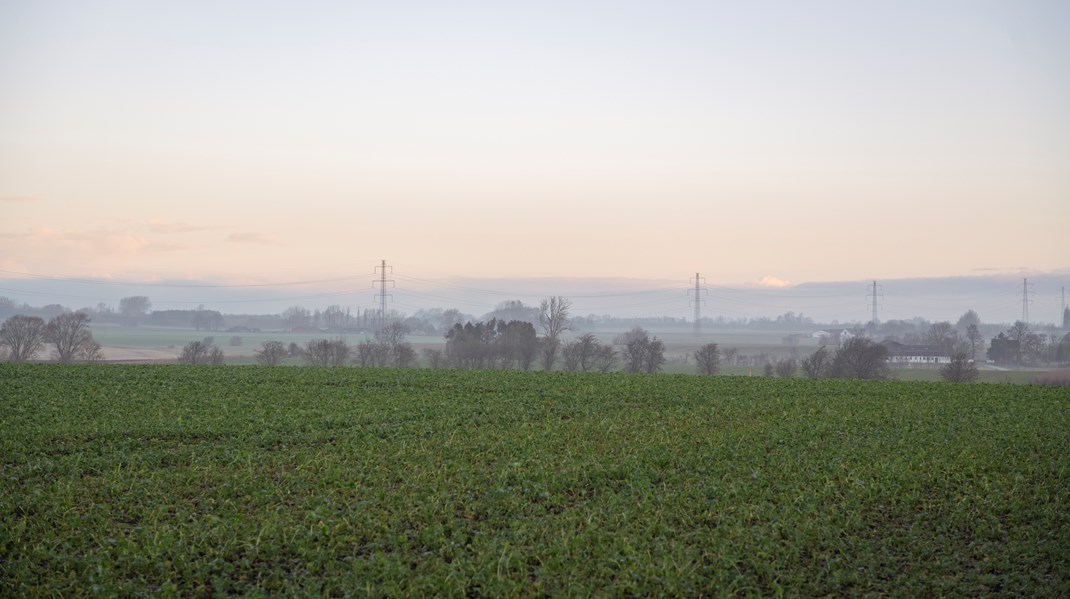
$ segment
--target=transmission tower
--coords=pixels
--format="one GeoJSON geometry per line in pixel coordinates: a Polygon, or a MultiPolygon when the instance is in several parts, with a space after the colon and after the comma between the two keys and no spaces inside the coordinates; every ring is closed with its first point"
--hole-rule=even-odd
{"type": "Polygon", "coordinates": [[[878,285],[877,281],[873,281],[872,284],[871,291],[867,293],[867,297],[871,298],[872,314],[871,323],[875,325],[879,324],[878,313],[878,297],[883,298],[882,287],[878,285]],[[878,291],[879,287],[882,291],[878,291]]]}
{"type": "Polygon", "coordinates": [[[378,283],[379,287],[379,294],[378,292],[380,306],[379,315],[379,330],[385,329],[386,319],[386,305],[388,294],[386,293],[387,283],[394,285],[394,280],[385,278],[389,268],[392,275],[392,267],[388,266],[383,259],[380,266],[374,267],[380,276],[377,281],[373,281],[373,286],[378,283]]]}
{"type": "Polygon", "coordinates": [[[1028,283],[1027,279],[1023,277],[1022,288],[1022,321],[1027,324],[1029,323],[1029,311],[1028,306],[1031,301],[1030,294],[1034,292],[1031,290],[1032,285],[1028,283]]]}
{"type": "Polygon", "coordinates": [[[693,329],[696,336],[701,335],[701,304],[705,301],[700,298],[700,293],[704,294],[708,293],[704,287],[700,287],[700,284],[705,283],[705,278],[701,277],[697,271],[694,277],[694,288],[688,290],[688,293],[694,293],[694,297],[691,301],[694,305],[694,322],[693,329]]]}

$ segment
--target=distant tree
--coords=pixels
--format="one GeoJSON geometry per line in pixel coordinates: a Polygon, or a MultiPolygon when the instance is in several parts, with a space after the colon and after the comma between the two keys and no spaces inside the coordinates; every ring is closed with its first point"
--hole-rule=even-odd
{"type": "Polygon", "coordinates": [[[192,322],[195,330],[199,331],[203,330],[208,331],[217,331],[223,328],[224,320],[222,314],[218,311],[206,309],[202,304],[197,309],[193,311],[192,322]]]}
{"type": "Polygon", "coordinates": [[[341,338],[332,340],[324,339],[314,339],[307,342],[305,348],[305,358],[311,366],[332,367],[340,367],[346,364],[351,350],[350,346],[341,338]]]}
{"type": "Polygon", "coordinates": [[[185,345],[178,359],[179,364],[196,365],[209,363],[212,345],[203,341],[194,341],[185,345]]]}
{"type": "Polygon", "coordinates": [[[0,341],[9,348],[8,361],[19,363],[32,359],[45,341],[46,323],[42,318],[34,316],[16,315],[7,319],[0,327],[0,341]]]}
{"type": "Polygon", "coordinates": [[[395,347],[392,352],[393,366],[397,368],[411,368],[417,366],[417,358],[416,353],[411,344],[404,342],[395,347]]]}
{"type": "Polygon", "coordinates": [[[541,307],[528,306],[519,300],[506,300],[498,304],[493,311],[487,314],[482,318],[485,320],[495,320],[505,322],[516,320],[527,322],[533,324],[540,323],[541,307]]]}
{"type": "Polygon", "coordinates": [[[402,368],[409,367],[414,364],[416,357],[415,351],[409,343],[404,340],[410,329],[402,322],[394,322],[387,325],[375,334],[375,341],[386,348],[387,366],[402,368]]]}
{"type": "Polygon", "coordinates": [[[1031,333],[1030,327],[1026,322],[1019,320],[1014,323],[1006,332],[1008,338],[1017,343],[1016,363],[1021,364],[1027,340],[1027,335],[1031,333]]]}
{"type": "Polygon", "coordinates": [[[615,367],[618,360],[618,353],[611,344],[600,344],[598,351],[594,359],[593,365],[593,369],[603,373],[611,371],[615,367]]]}
{"type": "Polygon", "coordinates": [[[151,307],[151,302],[147,296],[131,296],[120,299],[119,310],[124,326],[137,326],[141,319],[147,315],[151,307]]]}
{"type": "Polygon", "coordinates": [[[322,325],[328,329],[335,330],[345,329],[349,327],[351,317],[348,310],[343,310],[341,306],[337,305],[330,305],[322,312],[320,321],[322,325]]]}
{"type": "Polygon", "coordinates": [[[654,337],[650,337],[644,329],[637,327],[617,337],[614,342],[624,345],[621,354],[623,361],[623,369],[627,372],[641,372],[654,373],[659,371],[665,362],[663,342],[654,337]]]}
{"type": "Polygon", "coordinates": [[[977,324],[969,324],[966,331],[966,337],[969,343],[971,359],[976,360],[976,352],[978,345],[983,345],[983,337],[977,324]]]}
{"type": "Polygon", "coordinates": [[[724,350],[723,353],[723,360],[726,364],[731,366],[736,364],[736,358],[739,352],[738,348],[732,347],[724,350]]]}
{"type": "Polygon", "coordinates": [[[697,367],[698,374],[703,375],[714,375],[718,372],[721,361],[721,356],[717,343],[708,343],[699,348],[694,355],[697,367]]]}
{"type": "Polygon", "coordinates": [[[1020,353],[1020,342],[1009,338],[1005,333],[1001,332],[991,340],[986,354],[988,359],[996,363],[1003,364],[1013,363],[1019,359],[1020,353]]]}
{"type": "Polygon", "coordinates": [[[386,367],[390,358],[390,347],[384,343],[371,339],[365,339],[357,345],[356,350],[357,354],[356,361],[361,367],[377,367],[381,368],[386,367]]]}
{"type": "Polygon", "coordinates": [[[274,366],[280,363],[286,357],[288,352],[284,342],[273,340],[263,342],[260,349],[254,350],[255,358],[258,363],[265,366],[274,366]]]}
{"type": "Polygon", "coordinates": [[[208,363],[212,365],[223,365],[225,356],[223,350],[219,347],[214,345],[209,349],[208,359],[208,363]]]}
{"type": "Polygon", "coordinates": [[[306,309],[300,306],[291,306],[282,312],[281,317],[288,328],[292,330],[296,328],[306,327],[310,325],[311,321],[311,313],[306,309]]]}
{"type": "Polygon", "coordinates": [[[458,324],[463,324],[466,320],[466,316],[457,309],[447,309],[441,313],[441,329],[449,329],[458,324]]]}
{"type": "Polygon", "coordinates": [[[856,337],[846,340],[836,352],[832,362],[831,375],[835,378],[874,379],[884,379],[887,375],[887,347],[863,337],[856,337]]]}
{"type": "Polygon", "coordinates": [[[240,336],[232,336],[229,341],[229,345],[232,347],[239,347],[243,345],[243,338],[240,336]]]}
{"type": "Polygon", "coordinates": [[[773,377],[775,374],[775,369],[774,365],[770,362],[765,362],[763,372],[765,377],[773,377]]]}
{"type": "Polygon", "coordinates": [[[566,370],[588,372],[594,368],[596,358],[600,351],[601,346],[593,333],[585,333],[575,340],[564,345],[562,351],[566,370]]]}
{"type": "Polygon", "coordinates": [[[300,357],[304,355],[304,348],[295,342],[291,342],[288,346],[287,352],[290,357],[300,357]]]}
{"type": "Polygon", "coordinates": [[[1062,319],[1062,330],[1070,330],[1070,306],[1064,308],[1062,319]]]}
{"type": "Polygon", "coordinates": [[[539,347],[536,330],[532,323],[526,320],[511,320],[507,322],[503,320],[497,320],[495,325],[494,348],[501,368],[517,368],[525,371],[530,369],[534,363],[538,353],[539,347]]]}
{"type": "Polygon", "coordinates": [[[778,361],[775,366],[775,371],[778,376],[784,378],[790,378],[795,375],[797,368],[797,364],[795,360],[791,358],[783,359],[778,361]]]}
{"type": "Polygon", "coordinates": [[[1042,361],[1045,351],[1045,340],[1044,336],[1033,332],[1028,332],[1023,337],[1020,345],[1022,358],[1029,363],[1034,364],[1042,361]]]}
{"type": "Polygon", "coordinates": [[[539,308],[539,324],[542,329],[545,340],[542,345],[541,363],[544,370],[552,370],[560,345],[560,334],[569,329],[569,311],[571,307],[571,301],[559,296],[555,296],[541,300],[539,308]]]}
{"type": "Polygon", "coordinates": [[[958,333],[949,321],[944,321],[931,324],[926,336],[926,344],[938,347],[949,355],[953,350],[958,341],[958,333]]]}
{"type": "Polygon", "coordinates": [[[445,366],[446,362],[444,353],[442,350],[430,348],[423,348],[421,352],[429,367],[432,368],[441,368],[445,366]]]}
{"type": "Polygon", "coordinates": [[[1070,333],[1066,333],[1060,340],[1056,349],[1056,360],[1060,363],[1065,364],[1070,363],[1070,333]]]}
{"type": "Polygon", "coordinates": [[[664,356],[664,343],[655,336],[651,338],[646,351],[644,363],[645,372],[652,374],[660,371],[666,360],[664,356]]]}
{"type": "Polygon", "coordinates": [[[78,360],[95,361],[101,358],[101,345],[95,341],[89,328],[90,317],[81,312],[74,312],[59,315],[51,319],[46,326],[45,340],[53,345],[56,359],[63,363],[70,363],[78,360]]]}
{"type": "Polygon", "coordinates": [[[801,367],[805,375],[809,378],[815,379],[828,377],[831,373],[832,362],[832,358],[825,346],[821,346],[818,350],[802,360],[801,367]]]}
{"type": "Polygon", "coordinates": [[[969,308],[958,320],[955,327],[958,331],[965,333],[971,325],[977,326],[981,324],[981,321],[977,313],[973,310],[969,308]]]}
{"type": "Polygon", "coordinates": [[[621,353],[624,372],[644,372],[650,341],[649,333],[640,327],[636,327],[631,330],[616,337],[614,343],[623,347],[621,353]]]}
{"type": "Polygon", "coordinates": [[[965,383],[977,381],[978,375],[978,370],[972,359],[968,359],[964,351],[953,355],[949,363],[940,368],[940,376],[946,381],[958,383],[965,383]]]}

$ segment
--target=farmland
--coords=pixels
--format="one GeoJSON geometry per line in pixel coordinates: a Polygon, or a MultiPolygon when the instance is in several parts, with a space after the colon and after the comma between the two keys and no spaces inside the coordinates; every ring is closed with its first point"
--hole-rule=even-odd
{"type": "Polygon", "coordinates": [[[225,593],[539,596],[544,595],[953,595],[1066,596],[1070,591],[1070,399],[1066,389],[1029,386],[644,375],[541,372],[106,365],[0,364],[0,595],[152,594],[189,596],[225,593]]]}

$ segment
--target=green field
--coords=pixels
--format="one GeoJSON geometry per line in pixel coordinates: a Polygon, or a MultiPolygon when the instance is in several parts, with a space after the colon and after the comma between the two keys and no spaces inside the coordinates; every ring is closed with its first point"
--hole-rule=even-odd
{"type": "Polygon", "coordinates": [[[0,365],[0,596],[290,594],[558,596],[717,595],[1070,596],[1070,394],[1062,387],[650,375],[137,365],[0,365]]]}

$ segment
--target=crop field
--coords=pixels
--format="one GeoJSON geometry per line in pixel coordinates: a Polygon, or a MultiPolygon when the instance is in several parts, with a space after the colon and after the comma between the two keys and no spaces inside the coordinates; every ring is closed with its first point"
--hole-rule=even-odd
{"type": "Polygon", "coordinates": [[[763,377],[545,373],[234,366],[110,365],[0,364],[0,596],[144,595],[199,596],[222,594],[284,595],[697,596],[1070,596],[1070,393],[1064,388],[1011,385],[768,379],[763,377]]]}

